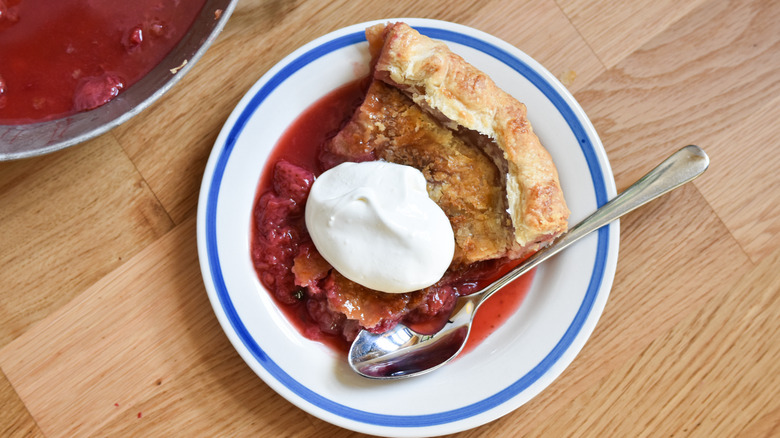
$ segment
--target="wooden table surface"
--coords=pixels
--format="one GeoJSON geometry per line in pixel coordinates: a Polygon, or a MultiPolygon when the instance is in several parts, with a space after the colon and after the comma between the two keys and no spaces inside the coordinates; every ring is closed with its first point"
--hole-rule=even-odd
{"type": "Polygon", "coordinates": [[[412,16],[449,20],[492,33],[533,56],[564,82],[588,113],[606,148],[620,191],[667,155],[688,143],[698,144],[708,152],[713,163],[703,177],[621,221],[620,257],[612,293],[593,335],[569,368],[534,400],[496,421],[458,435],[465,437],[524,436],[654,436],[751,437],[780,435],[780,156],[780,1],[556,0],[458,2],[394,0],[381,2],[241,0],[221,36],[189,74],[158,102],[119,128],[84,144],[44,156],[0,164],[0,436],[273,436],[306,437],[359,436],[313,417],[284,400],[255,375],[232,348],[213,313],[202,282],[196,253],[195,218],[199,187],[205,163],[220,128],[239,99],[264,72],[300,45],[345,25],[381,18],[412,16]]]}

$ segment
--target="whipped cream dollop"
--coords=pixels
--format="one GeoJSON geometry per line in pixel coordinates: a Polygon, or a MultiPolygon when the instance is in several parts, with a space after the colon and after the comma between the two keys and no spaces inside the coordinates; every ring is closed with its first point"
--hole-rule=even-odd
{"type": "Polygon", "coordinates": [[[427,194],[425,178],[419,170],[409,166],[380,161],[357,163],[343,163],[323,173],[313,183],[305,209],[305,222],[314,244],[322,256],[343,276],[366,287],[383,292],[396,293],[410,292],[432,285],[440,279],[452,261],[455,246],[453,230],[445,213],[427,194]]]}

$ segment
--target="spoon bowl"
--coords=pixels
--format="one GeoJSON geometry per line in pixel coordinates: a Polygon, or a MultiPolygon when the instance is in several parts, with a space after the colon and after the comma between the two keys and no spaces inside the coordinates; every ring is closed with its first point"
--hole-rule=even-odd
{"type": "Polygon", "coordinates": [[[413,377],[427,373],[439,368],[456,357],[466,344],[475,314],[481,304],[499,290],[536,266],[589,234],[643,205],[696,178],[706,170],[710,160],[702,149],[694,145],[689,145],[676,152],[623,192],[602,206],[589,216],[560,236],[551,244],[539,251],[505,275],[480,291],[470,295],[459,297],[448,321],[440,331],[430,335],[420,334],[402,324],[398,324],[392,329],[382,333],[372,333],[365,330],[361,331],[353,342],[348,355],[349,366],[357,373],[371,379],[396,379],[413,377]]]}

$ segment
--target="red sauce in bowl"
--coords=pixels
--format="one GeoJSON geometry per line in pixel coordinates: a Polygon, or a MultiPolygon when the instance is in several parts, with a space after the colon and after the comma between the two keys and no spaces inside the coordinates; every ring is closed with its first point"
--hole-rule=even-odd
{"type": "MultiPolygon", "coordinates": [[[[269,157],[259,184],[254,209],[253,232],[251,248],[253,260],[258,276],[289,320],[305,337],[319,341],[339,351],[348,351],[350,340],[341,333],[332,333],[322,329],[322,321],[331,317],[320,302],[313,305],[311,299],[294,300],[289,297],[297,287],[292,284],[292,275],[288,275],[286,281],[273,280],[271,270],[278,280],[282,271],[290,271],[294,255],[302,246],[311,245],[303,222],[301,201],[307,193],[314,176],[323,171],[319,157],[321,146],[343,126],[363,100],[366,86],[365,81],[355,81],[332,92],[313,104],[286,130],[269,157]],[[281,190],[290,196],[273,196],[281,190]],[[257,261],[264,258],[271,261],[257,261]]],[[[483,304],[475,319],[469,340],[464,351],[471,350],[502,325],[519,307],[531,285],[533,275],[532,271],[506,287],[483,304]]],[[[473,283],[466,286],[454,284],[455,289],[479,290],[520,262],[513,262],[491,263],[477,269],[473,283]]],[[[440,313],[426,320],[414,322],[411,326],[421,332],[437,330],[449,315],[440,313]]]]}
{"type": "Polygon", "coordinates": [[[119,2],[111,0],[0,0],[0,124],[10,125],[40,122],[59,118],[98,107],[106,103],[139,80],[156,66],[183,37],[204,5],[206,0],[137,0],[130,2],[119,2]]]}

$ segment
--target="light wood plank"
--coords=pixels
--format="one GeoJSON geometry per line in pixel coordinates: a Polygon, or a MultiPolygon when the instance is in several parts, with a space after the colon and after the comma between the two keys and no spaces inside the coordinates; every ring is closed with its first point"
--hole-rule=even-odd
{"type": "MultiPolygon", "coordinates": [[[[99,428],[93,434],[97,436],[178,436],[183,429],[193,436],[313,436],[315,430],[312,423],[305,420],[308,416],[269,388],[241,359],[224,336],[211,336],[221,331],[213,314],[204,314],[210,312],[208,303],[200,303],[203,314],[192,315],[208,322],[202,329],[212,333],[204,333],[208,338],[200,354],[207,355],[205,360],[193,362],[190,366],[168,379],[163,379],[154,393],[99,428]]],[[[170,353],[179,355],[183,352],[181,348],[175,346],[170,353]]]]}
{"type": "Polygon", "coordinates": [[[520,3],[510,1],[492,5],[474,4],[481,8],[480,14],[472,17],[464,23],[503,39],[531,56],[562,81],[572,93],[578,90],[606,70],[604,66],[568,19],[552,0],[534,0],[520,3]]]}
{"type": "Polygon", "coordinates": [[[545,422],[531,436],[576,436],[589,437],[612,436],[690,436],[694,437],[735,436],[746,429],[758,432],[746,436],[770,436],[771,431],[777,431],[780,420],[780,401],[773,392],[759,389],[780,387],[780,343],[776,342],[780,329],[777,313],[780,303],[780,251],[776,251],[737,282],[734,288],[724,290],[699,312],[686,318],[651,344],[633,361],[617,369],[556,414],[554,420],[545,422]]]}
{"type": "Polygon", "coordinates": [[[132,164],[112,136],[106,135],[80,146],[46,156],[19,161],[0,163],[0,223],[2,227],[2,244],[0,248],[0,288],[3,292],[3,304],[0,308],[0,347],[18,336],[33,324],[70,300],[80,291],[118,266],[171,227],[171,221],[132,164]]]}
{"type": "Polygon", "coordinates": [[[0,351],[0,365],[45,434],[50,437],[86,435],[113,419],[131,411],[135,415],[145,401],[167,388],[167,383],[195,364],[205,368],[215,342],[226,342],[211,311],[200,277],[194,239],[194,221],[190,220],[160,239],[0,351]],[[165,388],[156,382],[166,382],[165,388]]]}
{"type": "Polygon", "coordinates": [[[622,188],[640,176],[643,163],[659,161],[672,151],[689,143],[699,144],[712,155],[711,169],[695,183],[752,259],[757,260],[776,248],[775,239],[780,233],[780,178],[775,171],[780,157],[770,151],[780,133],[780,125],[775,123],[780,93],[780,36],[776,24],[780,19],[780,3],[764,1],[745,1],[734,4],[712,1],[696,9],[577,94],[601,136],[616,174],[617,185],[622,188]]]}
{"type": "MultiPolygon", "coordinates": [[[[734,435],[740,438],[758,438],[756,437],[770,438],[780,436],[780,406],[778,408],[757,419],[751,424],[736,435],[734,435]]],[[[771,389],[777,389],[775,388],[768,387],[771,389]]]]}
{"type": "Polygon", "coordinates": [[[768,153],[772,148],[779,150],[778,139],[780,128],[777,122],[780,118],[780,97],[744,116],[731,121],[729,130],[710,141],[707,149],[713,162],[706,177],[695,183],[754,262],[758,262],[777,248],[777,243],[780,237],[780,153],[768,153]]]}
{"type": "Polygon", "coordinates": [[[22,437],[42,437],[44,436],[7,379],[4,374],[0,371],[0,406],[3,406],[0,410],[0,436],[9,438],[22,437]]]}
{"type": "Polygon", "coordinates": [[[700,0],[681,2],[670,0],[636,0],[620,2],[581,0],[556,0],[564,12],[608,69],[633,52],[704,1],[700,0]]]}
{"type": "Polygon", "coordinates": [[[602,72],[603,68],[552,0],[537,0],[522,8],[510,1],[493,1],[478,5],[466,3],[418,3],[405,0],[378,4],[342,2],[311,1],[301,5],[274,2],[242,1],[227,25],[223,34],[189,74],[156,104],[114,131],[118,139],[173,219],[178,223],[194,212],[203,171],[209,153],[224,122],[242,96],[264,73],[285,56],[307,42],[338,28],[363,21],[412,15],[455,21],[493,33],[535,56],[556,75],[565,76],[575,71],[576,79],[566,81],[573,91],[602,72]],[[514,26],[510,20],[499,26],[494,25],[503,14],[519,20],[529,13],[529,26],[514,26]],[[350,15],[344,15],[344,8],[350,9],[350,15]]]}
{"type": "MultiPolygon", "coordinates": [[[[775,24],[780,21],[780,3],[768,1],[745,1],[733,4],[711,0],[692,12],[575,95],[590,117],[602,139],[615,172],[619,188],[624,188],[641,176],[644,163],[657,162],[678,148],[693,143],[707,149],[733,133],[733,122],[756,115],[780,94],[780,35],[775,24]]],[[[761,180],[753,180],[751,175],[744,175],[746,184],[763,184],[761,180]]],[[[776,123],[766,129],[780,135],[780,126],[776,123]]],[[[702,181],[712,176],[705,174],[702,181]]]]}

